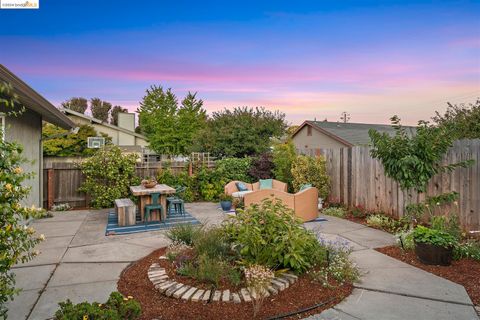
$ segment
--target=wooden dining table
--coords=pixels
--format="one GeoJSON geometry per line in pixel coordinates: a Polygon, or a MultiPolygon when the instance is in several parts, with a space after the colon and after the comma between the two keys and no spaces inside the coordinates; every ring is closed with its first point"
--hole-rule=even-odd
{"type": "Polygon", "coordinates": [[[141,221],[144,221],[144,209],[147,204],[151,204],[151,194],[156,193],[160,193],[160,203],[163,208],[163,213],[160,217],[158,210],[152,211],[151,216],[151,220],[157,220],[161,221],[166,219],[167,207],[167,197],[175,193],[176,191],[175,189],[165,184],[158,184],[152,188],[146,188],[142,185],[134,186],[130,186],[130,189],[133,195],[138,197],[139,201],[138,206],[140,213],[141,221]]]}

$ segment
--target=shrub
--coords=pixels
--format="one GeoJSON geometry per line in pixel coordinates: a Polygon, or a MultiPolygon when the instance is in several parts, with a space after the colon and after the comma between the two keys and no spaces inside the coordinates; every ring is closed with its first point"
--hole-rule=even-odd
{"type": "Polygon", "coordinates": [[[231,254],[230,245],[226,236],[222,229],[218,228],[210,228],[208,229],[202,229],[194,235],[193,245],[198,255],[204,255],[211,258],[217,257],[223,259],[228,258],[231,254]]]}
{"type": "Polygon", "coordinates": [[[266,152],[259,155],[253,159],[251,166],[248,173],[255,180],[264,179],[268,179],[273,177],[272,171],[274,167],[272,160],[272,152],[266,152]]]}
{"type": "Polygon", "coordinates": [[[257,315],[262,305],[267,293],[267,289],[271,282],[274,277],[273,271],[263,266],[257,265],[253,265],[245,269],[245,277],[247,285],[251,292],[253,292],[253,301],[254,317],[257,315]]]}
{"type": "Polygon", "coordinates": [[[165,254],[167,258],[170,262],[174,262],[177,258],[179,256],[186,253],[187,252],[192,250],[192,247],[182,242],[174,242],[168,246],[166,250],[166,254],[165,254]]]}
{"type": "Polygon", "coordinates": [[[236,216],[232,217],[225,222],[224,229],[230,240],[238,251],[245,262],[249,264],[256,264],[265,266],[272,269],[283,268],[289,268],[295,271],[303,271],[309,268],[313,264],[308,254],[313,246],[318,245],[318,242],[312,232],[308,231],[302,227],[302,223],[294,214],[292,210],[289,209],[279,201],[264,200],[260,205],[254,205],[244,210],[239,210],[236,216]]]}
{"type": "MultiPolygon", "coordinates": [[[[21,155],[23,149],[19,144],[5,141],[0,138],[0,252],[0,318],[6,317],[7,308],[5,304],[15,296],[20,291],[15,286],[15,274],[9,271],[15,264],[31,260],[37,253],[32,249],[44,238],[43,234],[36,238],[34,228],[24,226],[24,219],[36,214],[36,209],[25,208],[21,206],[21,202],[28,194],[30,189],[24,186],[24,181],[30,178],[33,174],[25,173],[20,167],[25,161],[21,155]]],[[[0,83],[0,106],[5,102],[2,100],[5,88],[0,83]]]]}
{"type": "Polygon", "coordinates": [[[221,171],[212,170],[202,167],[196,175],[197,183],[198,181],[199,194],[200,198],[206,201],[216,201],[220,195],[224,192],[224,187],[226,183],[230,180],[225,178],[221,175],[221,171]]]}
{"type": "Polygon", "coordinates": [[[295,191],[298,191],[303,184],[309,183],[318,189],[319,195],[322,199],[326,199],[329,193],[330,187],[330,179],[326,170],[326,161],[323,156],[311,157],[303,155],[300,155],[293,161],[291,170],[293,178],[292,184],[295,191]]]}
{"type": "Polygon", "coordinates": [[[199,255],[195,262],[191,261],[185,264],[185,265],[178,269],[178,273],[182,275],[191,277],[196,279],[200,281],[206,282],[218,287],[220,280],[224,277],[229,266],[227,266],[225,262],[220,259],[214,257],[210,257],[206,255],[199,255]]]}
{"type": "Polygon", "coordinates": [[[415,242],[429,244],[443,247],[447,248],[455,246],[457,243],[457,239],[448,233],[440,230],[433,229],[419,225],[413,230],[413,235],[415,242]]]}
{"type": "Polygon", "coordinates": [[[406,215],[404,216],[404,220],[409,220],[415,222],[423,218],[427,218],[429,220],[434,217],[434,213],[436,209],[441,209],[443,206],[453,204],[457,207],[458,205],[457,200],[460,194],[454,191],[452,192],[445,193],[435,196],[428,196],[425,201],[418,203],[414,203],[406,205],[406,215]]]}
{"type": "Polygon", "coordinates": [[[158,183],[166,184],[172,187],[181,186],[187,187],[183,195],[183,201],[190,202],[198,200],[198,189],[197,182],[194,176],[190,177],[188,173],[188,169],[185,170],[176,174],[175,175],[170,168],[159,170],[156,177],[158,183]]]}
{"type": "Polygon", "coordinates": [[[351,210],[352,215],[357,218],[362,218],[366,217],[367,213],[364,207],[360,205],[356,205],[358,206],[354,206],[351,210]]]}
{"type": "Polygon", "coordinates": [[[458,215],[454,214],[450,216],[433,216],[430,220],[430,222],[431,228],[443,231],[448,233],[458,240],[461,238],[461,230],[458,215]]]}
{"type": "Polygon", "coordinates": [[[71,209],[70,205],[68,203],[65,203],[61,204],[53,205],[51,209],[53,211],[67,211],[71,209]]]}
{"type": "Polygon", "coordinates": [[[85,181],[79,190],[88,193],[92,198],[92,205],[96,208],[105,208],[112,207],[115,199],[128,197],[130,194],[129,186],[139,184],[139,179],[135,174],[136,155],[132,154],[123,154],[120,148],[116,146],[107,146],[97,151],[95,155],[80,164],[81,171],[85,176],[85,181]]]}
{"type": "Polygon", "coordinates": [[[396,234],[397,241],[400,246],[403,250],[409,250],[414,249],[415,243],[414,245],[413,233],[413,229],[407,229],[409,230],[400,231],[400,232],[396,234]]]}
{"type": "Polygon", "coordinates": [[[241,275],[233,264],[238,258],[238,257],[232,249],[225,234],[221,228],[215,227],[207,229],[195,227],[196,229],[179,226],[174,228],[173,236],[170,230],[169,237],[175,241],[187,241],[193,246],[187,246],[182,242],[170,245],[167,251],[166,255],[169,260],[174,262],[177,267],[177,273],[181,275],[191,277],[196,279],[217,286],[223,278],[236,286],[241,282],[241,275]]]}
{"type": "Polygon", "coordinates": [[[224,180],[228,182],[234,180],[238,180],[246,182],[253,182],[252,177],[248,174],[252,164],[252,159],[249,157],[245,157],[243,158],[226,158],[216,161],[215,166],[216,164],[215,170],[216,174],[224,180]]]}
{"type": "Polygon", "coordinates": [[[188,224],[180,224],[175,226],[167,231],[166,236],[175,243],[182,243],[192,247],[193,241],[197,234],[201,232],[201,226],[194,225],[186,223],[188,224]]]}
{"type": "Polygon", "coordinates": [[[78,304],[74,304],[68,299],[64,302],[59,302],[60,309],[55,314],[55,320],[80,320],[84,319],[107,320],[129,320],[138,319],[141,314],[141,307],[139,303],[130,296],[125,298],[118,292],[112,292],[106,303],[102,304],[95,302],[92,303],[84,302],[78,304]]]}
{"type": "Polygon", "coordinates": [[[381,214],[372,214],[374,215],[370,215],[366,218],[366,222],[369,226],[380,229],[390,232],[394,232],[401,228],[403,224],[400,222],[388,216],[381,214]]]}
{"type": "Polygon", "coordinates": [[[296,157],[295,146],[291,140],[285,143],[275,144],[273,148],[273,160],[274,167],[273,171],[275,179],[285,182],[289,185],[289,190],[292,191],[293,190],[292,185],[293,178],[291,170],[292,164],[296,157]]]}
{"type": "Polygon", "coordinates": [[[470,240],[463,243],[457,245],[454,250],[454,259],[468,258],[480,261],[480,244],[478,241],[470,240]]]}
{"type": "Polygon", "coordinates": [[[321,268],[318,268],[309,273],[312,278],[326,287],[331,287],[330,280],[331,278],[342,284],[346,282],[352,282],[357,281],[360,275],[359,271],[356,265],[351,261],[349,257],[353,249],[344,241],[328,241],[322,240],[322,244],[328,252],[328,257],[326,261],[326,265],[321,268]]]}
{"type": "Polygon", "coordinates": [[[345,218],[346,214],[347,214],[346,210],[342,207],[329,207],[322,210],[322,212],[323,214],[337,217],[341,218],[345,218]]]}

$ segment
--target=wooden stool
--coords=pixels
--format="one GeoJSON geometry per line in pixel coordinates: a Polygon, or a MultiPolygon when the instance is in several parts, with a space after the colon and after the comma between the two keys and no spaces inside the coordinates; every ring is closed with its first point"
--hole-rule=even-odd
{"type": "Polygon", "coordinates": [[[125,199],[116,199],[115,202],[115,210],[117,214],[118,218],[118,225],[120,226],[124,226],[135,225],[136,223],[136,207],[132,200],[127,198],[123,198],[125,199]]]}

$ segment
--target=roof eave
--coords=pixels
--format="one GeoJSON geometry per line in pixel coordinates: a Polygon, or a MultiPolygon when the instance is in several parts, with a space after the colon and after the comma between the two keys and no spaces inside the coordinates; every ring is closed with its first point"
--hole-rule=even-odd
{"type": "Polygon", "coordinates": [[[43,120],[61,127],[65,129],[70,129],[75,127],[75,123],[72,121],[52,104],[33,89],[4,66],[0,64],[0,80],[10,83],[13,87],[15,92],[19,97],[20,102],[27,108],[32,110],[41,115],[43,120]]]}
{"type": "Polygon", "coordinates": [[[353,144],[322,128],[317,126],[314,121],[311,121],[307,120],[302,123],[292,135],[292,139],[304,126],[309,125],[318,131],[341,143],[345,145],[347,147],[352,147],[355,145],[353,144]]]}

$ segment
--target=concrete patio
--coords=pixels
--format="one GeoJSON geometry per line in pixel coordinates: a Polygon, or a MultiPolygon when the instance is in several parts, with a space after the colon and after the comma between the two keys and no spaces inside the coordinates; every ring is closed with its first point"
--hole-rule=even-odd
{"type": "MultiPolygon", "coordinates": [[[[73,302],[90,301],[104,302],[111,291],[116,291],[116,283],[123,269],[130,263],[169,243],[164,231],[157,231],[128,235],[104,236],[107,210],[73,211],[55,214],[53,218],[36,221],[32,225],[38,232],[46,235],[47,240],[37,247],[42,253],[29,263],[16,266],[13,271],[17,274],[17,286],[24,290],[9,306],[9,319],[37,319],[42,320],[51,318],[58,307],[58,302],[70,298],[73,302]]],[[[353,294],[338,305],[309,319],[436,319],[478,319],[472,304],[464,288],[461,286],[396,260],[377,252],[372,249],[394,243],[393,237],[387,233],[334,217],[327,217],[328,221],[307,223],[305,227],[318,230],[327,240],[334,240],[340,237],[351,244],[354,249],[353,257],[361,269],[363,275],[361,283],[356,284],[353,294]]],[[[212,224],[221,222],[224,216],[214,203],[196,203],[187,205],[186,210],[201,221],[212,224]]]]}

